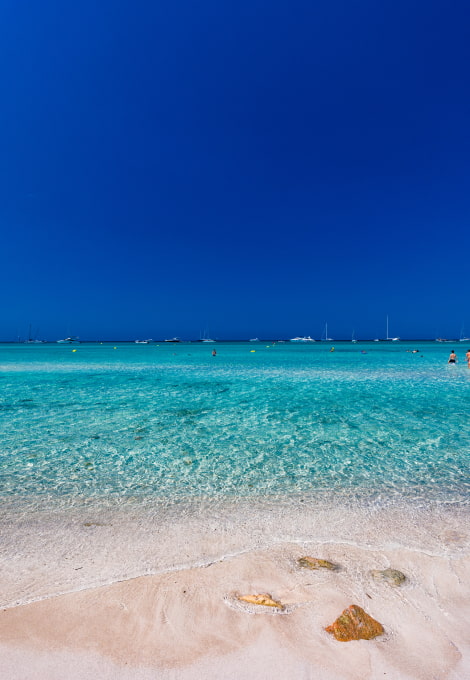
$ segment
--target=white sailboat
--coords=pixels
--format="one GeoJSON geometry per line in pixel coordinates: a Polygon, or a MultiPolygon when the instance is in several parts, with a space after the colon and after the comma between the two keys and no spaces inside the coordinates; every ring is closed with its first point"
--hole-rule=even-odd
{"type": "Polygon", "coordinates": [[[327,321],[325,324],[324,334],[322,336],[321,340],[324,341],[333,341],[333,338],[330,338],[328,335],[328,330],[327,321]]]}
{"type": "Polygon", "coordinates": [[[355,337],[355,332],[353,329],[351,341],[353,343],[357,343],[357,339],[355,337]]]}
{"type": "Polygon", "coordinates": [[[37,337],[33,337],[32,332],[32,326],[30,323],[29,328],[28,335],[28,339],[24,341],[27,344],[41,344],[44,342],[41,340],[37,339],[37,337]]]}
{"type": "Polygon", "coordinates": [[[216,342],[215,340],[209,337],[207,330],[205,330],[203,335],[199,338],[199,342],[208,343],[212,343],[216,342]]]}
{"type": "Polygon", "coordinates": [[[460,334],[459,342],[470,342],[470,338],[469,337],[465,337],[464,332],[465,332],[464,327],[465,326],[462,326],[460,334]]]}
{"type": "Polygon", "coordinates": [[[400,338],[398,337],[389,337],[389,318],[387,314],[386,321],[386,340],[389,341],[395,342],[400,340],[400,338]]]}

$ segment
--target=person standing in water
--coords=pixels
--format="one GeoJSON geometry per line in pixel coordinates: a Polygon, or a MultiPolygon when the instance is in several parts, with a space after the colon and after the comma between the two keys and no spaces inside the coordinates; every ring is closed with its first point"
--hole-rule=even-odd
{"type": "Polygon", "coordinates": [[[452,350],[449,357],[448,362],[448,364],[454,364],[458,362],[457,356],[454,351],[455,350],[452,350]]]}
{"type": "Polygon", "coordinates": [[[466,354],[465,356],[466,356],[467,363],[468,365],[469,370],[470,368],[470,349],[469,349],[466,354]]]}

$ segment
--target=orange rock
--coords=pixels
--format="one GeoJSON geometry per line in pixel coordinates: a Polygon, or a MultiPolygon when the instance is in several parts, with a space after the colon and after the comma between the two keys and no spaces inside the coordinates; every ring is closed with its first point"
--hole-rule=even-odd
{"type": "Polygon", "coordinates": [[[362,608],[356,605],[351,605],[338,617],[334,623],[324,629],[329,633],[333,634],[338,641],[346,641],[364,639],[371,639],[384,633],[384,629],[382,625],[365,612],[362,608]]]}
{"type": "Polygon", "coordinates": [[[255,594],[253,595],[246,595],[238,596],[239,600],[246,602],[250,604],[261,605],[271,607],[275,607],[280,609],[284,609],[284,605],[280,602],[276,601],[268,594],[255,594]]]}
{"type": "Polygon", "coordinates": [[[326,560],[306,556],[298,559],[298,563],[300,567],[308,568],[314,570],[320,569],[337,570],[339,566],[335,564],[326,560]]]}

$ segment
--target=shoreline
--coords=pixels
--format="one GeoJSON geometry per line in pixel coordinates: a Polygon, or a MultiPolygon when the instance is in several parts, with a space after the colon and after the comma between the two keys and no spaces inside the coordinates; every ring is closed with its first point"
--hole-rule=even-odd
{"type": "Polygon", "coordinates": [[[314,677],[329,680],[387,677],[426,680],[437,677],[459,680],[470,672],[470,643],[465,633],[470,600],[470,509],[466,507],[386,507],[311,500],[257,504],[247,499],[218,504],[206,502],[183,504],[167,513],[153,504],[100,508],[86,506],[18,515],[13,523],[13,511],[2,513],[3,554],[1,568],[0,659],[7,680],[32,679],[43,680],[92,678],[194,680],[201,678],[258,678],[314,677]],[[383,624],[386,633],[377,639],[340,643],[324,631],[350,604],[358,605],[383,624]],[[288,607],[283,615],[241,606],[235,598],[237,593],[269,593],[288,607]],[[370,570],[390,567],[402,571],[408,579],[400,588],[372,580],[370,570]],[[297,560],[305,554],[338,563],[339,571],[300,569],[297,560]]]}
{"type": "Polygon", "coordinates": [[[466,505],[410,502],[403,498],[402,504],[383,504],[336,494],[320,494],[310,498],[303,494],[301,498],[246,498],[185,500],[168,506],[154,499],[129,499],[124,503],[109,502],[105,503],[86,502],[54,508],[47,501],[34,507],[4,503],[0,521],[3,549],[0,555],[1,587],[0,607],[9,608],[85,589],[100,587],[140,577],[207,566],[238,555],[261,549],[270,549],[282,543],[323,545],[342,544],[369,551],[401,549],[436,557],[453,558],[470,553],[470,507],[466,505]]]}
{"type": "Polygon", "coordinates": [[[469,642],[465,634],[470,568],[465,556],[448,560],[402,550],[376,551],[338,544],[303,546],[285,543],[264,550],[258,549],[205,566],[134,578],[122,582],[58,596],[0,612],[0,660],[9,680],[24,678],[86,677],[147,678],[153,677],[186,679],[230,677],[248,678],[320,677],[324,680],[388,677],[426,679],[432,677],[463,678],[470,669],[469,642]],[[386,633],[375,640],[339,643],[323,630],[347,607],[354,602],[383,624],[386,633]],[[237,593],[269,592],[289,608],[283,615],[233,605],[237,593]],[[401,567],[408,580],[400,589],[370,579],[370,568],[401,567]],[[298,568],[297,559],[307,551],[321,558],[334,560],[341,566],[338,572],[312,571],[298,568]]]}

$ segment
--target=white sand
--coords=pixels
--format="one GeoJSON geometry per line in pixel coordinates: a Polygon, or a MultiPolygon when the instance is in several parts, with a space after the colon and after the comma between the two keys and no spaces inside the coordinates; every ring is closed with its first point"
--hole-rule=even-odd
{"type": "Polygon", "coordinates": [[[322,507],[311,504],[259,508],[251,502],[218,508],[200,507],[174,513],[172,522],[151,507],[145,511],[80,509],[62,515],[56,512],[19,515],[4,512],[1,590],[4,608],[0,613],[0,676],[6,680],[82,680],[88,678],[190,680],[202,678],[265,679],[316,678],[320,680],[399,678],[462,680],[470,675],[469,590],[470,576],[468,511],[414,508],[387,510],[355,508],[345,515],[338,506],[322,507]],[[384,625],[385,635],[370,641],[338,642],[323,630],[350,604],[358,604],[384,625]],[[267,593],[287,604],[286,614],[237,605],[235,593],[267,593]],[[407,582],[398,589],[372,579],[368,571],[391,566],[407,574],[407,582]],[[328,559],[342,566],[338,572],[301,570],[295,561],[303,554],[328,559]]]}

